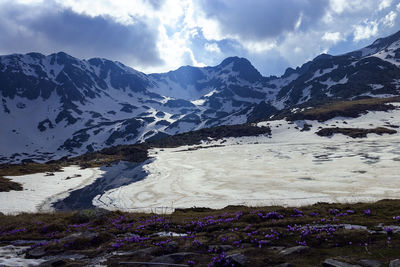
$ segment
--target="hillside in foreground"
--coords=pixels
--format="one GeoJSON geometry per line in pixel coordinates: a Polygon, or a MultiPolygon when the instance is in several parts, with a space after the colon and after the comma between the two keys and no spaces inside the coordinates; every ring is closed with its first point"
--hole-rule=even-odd
{"type": "Polygon", "coordinates": [[[299,208],[285,208],[277,206],[252,208],[240,206],[230,206],[220,210],[214,210],[207,208],[197,208],[177,210],[172,214],[157,214],[129,213],[117,211],[112,212],[99,209],[74,212],[46,214],[22,214],[14,216],[0,216],[0,240],[2,244],[0,248],[0,264],[11,266],[31,265],[52,266],[117,266],[121,265],[136,266],[330,266],[389,266],[399,266],[400,246],[399,235],[400,229],[399,200],[383,200],[375,203],[363,204],[327,204],[321,203],[299,208]]]}

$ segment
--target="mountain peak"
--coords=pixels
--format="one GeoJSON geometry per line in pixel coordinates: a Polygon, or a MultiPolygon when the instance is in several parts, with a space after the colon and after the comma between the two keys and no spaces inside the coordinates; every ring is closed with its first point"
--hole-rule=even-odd
{"type": "Polygon", "coordinates": [[[218,66],[223,67],[225,67],[233,63],[232,70],[239,73],[239,77],[243,79],[248,81],[253,82],[259,81],[262,77],[262,76],[256,68],[252,65],[250,61],[245,58],[241,58],[236,56],[234,57],[229,57],[222,61],[220,65],[218,66]]]}
{"type": "Polygon", "coordinates": [[[252,66],[252,65],[248,59],[239,57],[237,56],[233,56],[225,59],[220,63],[220,66],[224,67],[232,63],[235,65],[238,64],[252,66]]]}

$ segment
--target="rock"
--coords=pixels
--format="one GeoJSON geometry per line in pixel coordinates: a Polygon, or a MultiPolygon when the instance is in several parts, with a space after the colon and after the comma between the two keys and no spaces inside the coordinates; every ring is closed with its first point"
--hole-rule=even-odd
{"type": "Polygon", "coordinates": [[[175,252],[177,251],[179,246],[177,242],[175,241],[171,241],[173,242],[170,242],[166,245],[165,250],[166,252],[171,253],[175,252]]]}
{"type": "Polygon", "coordinates": [[[197,253],[185,252],[180,252],[182,253],[177,253],[165,255],[157,257],[150,261],[153,263],[165,263],[176,264],[181,262],[185,259],[195,255],[197,255],[197,253]]]}
{"type": "Polygon", "coordinates": [[[90,239],[94,238],[98,236],[98,233],[88,232],[90,231],[86,231],[84,232],[80,232],[74,233],[65,237],[59,240],[62,242],[70,242],[74,241],[78,239],[90,239]]]}
{"type": "Polygon", "coordinates": [[[154,255],[156,252],[160,251],[160,249],[155,247],[150,247],[146,248],[133,251],[122,251],[124,252],[118,251],[114,252],[113,255],[124,256],[137,256],[141,258],[142,258],[146,256],[154,255]]]}
{"type": "Polygon", "coordinates": [[[327,259],[323,262],[323,266],[326,267],[360,267],[360,265],[354,265],[343,262],[338,261],[338,260],[331,259],[327,259]]]}
{"type": "Polygon", "coordinates": [[[286,255],[297,254],[305,252],[309,250],[310,248],[307,246],[294,246],[296,247],[292,247],[281,250],[280,253],[282,255],[286,255]]]}
{"type": "Polygon", "coordinates": [[[259,241],[262,245],[263,246],[272,246],[273,244],[274,243],[270,240],[261,240],[259,241]]]}
{"type": "Polygon", "coordinates": [[[378,267],[382,266],[382,263],[378,261],[374,260],[373,260],[364,259],[359,261],[360,265],[364,267],[378,267]]]}
{"type": "Polygon", "coordinates": [[[111,214],[111,211],[100,208],[94,208],[96,209],[92,209],[80,210],[75,213],[72,219],[73,219],[73,223],[77,223],[78,224],[82,223],[86,223],[92,220],[102,220],[107,219],[107,216],[111,214]]]}
{"type": "Polygon", "coordinates": [[[396,259],[391,261],[390,260],[389,267],[400,267],[400,259],[396,259]]]}
{"type": "Polygon", "coordinates": [[[285,247],[281,246],[272,246],[268,248],[268,250],[279,251],[281,251],[285,249],[285,247]]]}
{"type": "Polygon", "coordinates": [[[233,249],[234,247],[230,245],[210,245],[209,244],[208,249],[211,250],[219,252],[225,252],[233,249]]]}
{"type": "Polygon", "coordinates": [[[247,262],[247,257],[246,257],[242,254],[237,253],[237,254],[228,255],[226,258],[230,261],[230,263],[236,264],[234,265],[236,266],[245,266],[247,262]]]}
{"type": "Polygon", "coordinates": [[[289,267],[293,266],[289,263],[283,263],[281,264],[273,266],[275,267],[289,267]]]}
{"type": "Polygon", "coordinates": [[[53,259],[55,260],[50,260],[42,263],[38,266],[48,267],[65,266],[68,262],[66,260],[62,259],[53,259]]]}
{"type": "Polygon", "coordinates": [[[40,258],[46,255],[46,253],[47,253],[45,248],[43,247],[38,247],[34,248],[28,251],[26,256],[28,257],[26,258],[40,258]]]}

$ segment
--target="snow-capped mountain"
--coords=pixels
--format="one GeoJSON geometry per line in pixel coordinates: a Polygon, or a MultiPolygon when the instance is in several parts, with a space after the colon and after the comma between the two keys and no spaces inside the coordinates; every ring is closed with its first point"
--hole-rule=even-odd
{"type": "Polygon", "coordinates": [[[146,75],[120,63],[98,58],[83,60],[77,59],[62,52],[46,56],[38,53],[6,55],[0,57],[0,120],[2,124],[0,131],[0,161],[5,162],[18,162],[22,159],[30,158],[43,161],[100,149],[109,146],[138,142],[201,128],[224,124],[238,124],[268,118],[281,110],[299,105],[312,105],[330,100],[399,95],[400,77],[400,32],[385,38],[379,39],[366,48],[342,55],[335,56],[323,54],[295,69],[290,68],[280,77],[263,77],[247,59],[235,57],[227,58],[218,66],[201,68],[186,66],[167,73],[146,75]]]}
{"type": "Polygon", "coordinates": [[[312,103],[324,101],[328,99],[352,99],[362,97],[383,97],[397,95],[400,93],[399,87],[400,67],[400,31],[388,37],[379,39],[371,45],[359,50],[342,55],[335,56],[323,54],[295,69],[288,68],[283,76],[292,77],[292,81],[281,88],[277,96],[277,101],[283,102],[285,107],[306,102],[312,103]]]}
{"type": "Polygon", "coordinates": [[[262,90],[262,77],[247,60],[236,58],[227,59],[218,66],[201,69],[194,68],[190,71],[203,71],[207,74],[206,78],[196,78],[184,80],[190,67],[184,67],[172,73],[146,75],[117,62],[101,59],[80,60],[61,52],[47,56],[36,53],[31,53],[24,55],[10,55],[0,57],[0,75],[1,107],[0,120],[3,125],[1,129],[0,152],[3,161],[31,158],[38,160],[83,153],[114,145],[139,142],[153,138],[220,124],[229,119],[233,123],[245,122],[246,118],[240,115],[232,117],[233,113],[265,99],[265,94],[261,93],[253,96],[248,88],[251,83],[258,83],[256,90],[262,90]],[[186,97],[174,98],[170,96],[162,96],[157,93],[165,88],[168,83],[175,93],[184,90],[190,91],[191,84],[200,85],[204,95],[197,93],[197,97],[186,97]],[[247,71],[248,66],[254,73],[247,71]],[[245,87],[241,92],[239,86],[245,87]],[[241,61],[248,65],[242,66],[241,61]],[[182,84],[179,89],[176,84],[182,84]],[[250,92],[247,96],[246,89],[250,92]]]}

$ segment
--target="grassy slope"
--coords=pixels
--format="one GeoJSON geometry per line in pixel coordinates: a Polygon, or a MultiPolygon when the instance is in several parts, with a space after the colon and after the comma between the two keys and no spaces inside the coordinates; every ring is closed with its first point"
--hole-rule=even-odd
{"type": "MultiPolygon", "coordinates": [[[[112,212],[91,210],[67,213],[43,214],[22,214],[15,216],[0,216],[0,241],[7,245],[15,240],[43,240],[39,243],[32,242],[33,247],[43,247],[46,251],[46,255],[56,255],[64,252],[83,254],[91,258],[107,253],[127,251],[132,255],[115,255],[108,259],[107,264],[111,266],[124,262],[141,261],[149,261],[160,255],[181,252],[191,252],[196,253],[177,262],[185,265],[190,259],[198,266],[206,266],[214,261],[214,266],[223,266],[224,258],[221,245],[229,245],[225,255],[239,253],[245,255],[248,260],[247,266],[272,266],[286,262],[290,263],[294,266],[319,266],[326,258],[334,258],[351,263],[356,263],[362,259],[375,259],[386,264],[400,255],[400,233],[396,233],[389,228],[383,229],[378,224],[399,226],[399,221],[393,218],[400,215],[400,200],[384,200],[376,203],[346,204],[326,204],[322,203],[300,208],[267,207],[253,208],[238,206],[231,206],[221,210],[199,209],[199,208],[179,210],[170,215],[164,215],[112,212]],[[297,254],[283,256],[274,247],[292,247],[300,244],[308,246],[310,250],[297,254]],[[159,237],[153,233],[168,231],[187,234],[187,237],[159,237]],[[74,233],[83,233],[95,234],[90,237],[74,239],[62,239],[74,233]],[[345,229],[339,224],[349,224],[366,226],[370,231],[357,229],[345,229]],[[131,252],[144,248],[152,248],[148,254],[131,252]],[[220,263],[216,263],[217,258],[222,259],[220,263]],[[215,244],[216,250],[209,246],[215,244]]],[[[89,262],[77,261],[83,265],[89,262]]]]}
{"type": "Polygon", "coordinates": [[[391,97],[389,98],[374,98],[357,100],[349,101],[339,101],[331,103],[326,103],[322,105],[316,107],[292,114],[284,113],[277,117],[278,118],[287,117],[287,119],[292,121],[297,120],[317,120],[322,122],[339,116],[344,117],[350,117],[354,118],[366,113],[369,111],[386,111],[390,110],[395,109],[395,106],[388,104],[394,102],[400,102],[400,97],[391,97]]]}

